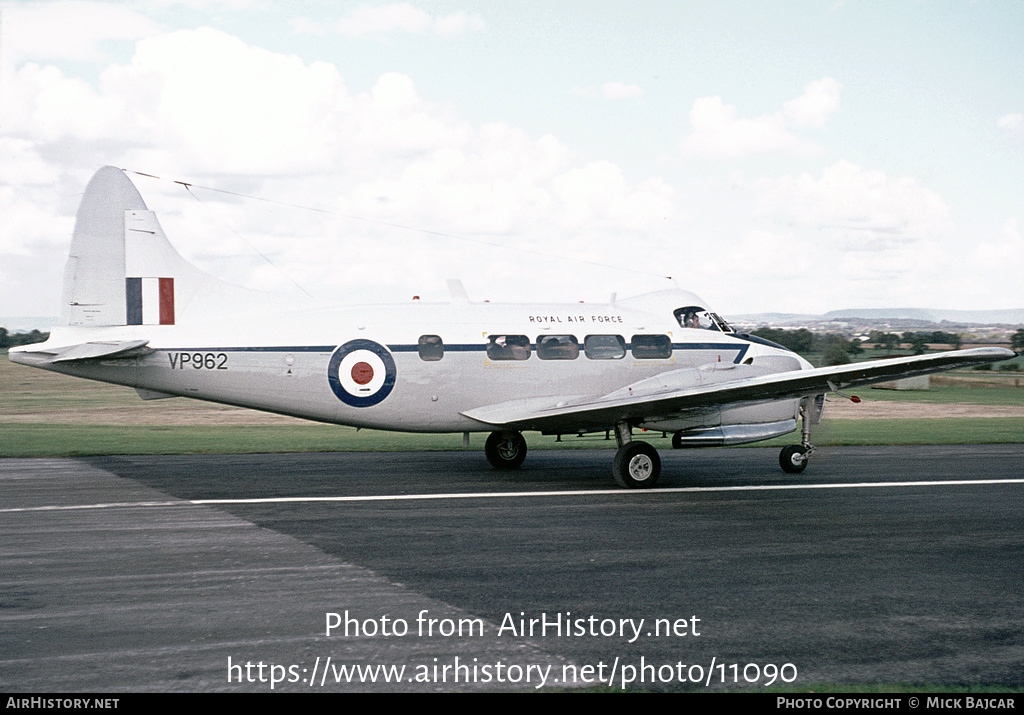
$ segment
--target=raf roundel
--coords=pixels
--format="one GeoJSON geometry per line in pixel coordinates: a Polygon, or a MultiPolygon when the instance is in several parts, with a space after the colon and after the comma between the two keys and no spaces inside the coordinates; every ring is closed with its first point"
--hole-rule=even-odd
{"type": "Polygon", "coordinates": [[[391,354],[384,346],[370,340],[358,339],[347,342],[336,349],[332,355],[328,368],[328,380],[332,390],[341,401],[353,407],[367,407],[378,404],[388,396],[394,387],[396,375],[396,366],[391,354]]]}

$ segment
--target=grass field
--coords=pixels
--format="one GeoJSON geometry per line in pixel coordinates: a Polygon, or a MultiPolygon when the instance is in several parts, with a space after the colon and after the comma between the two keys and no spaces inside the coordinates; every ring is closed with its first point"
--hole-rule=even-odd
{"type": "MultiPolygon", "coordinates": [[[[460,434],[429,435],[380,432],[322,424],[186,399],[141,401],[132,389],[72,378],[13,364],[3,354],[0,360],[0,457],[76,456],[118,454],[159,454],[440,450],[462,449],[460,434]]],[[[926,417],[863,418],[843,403],[826,409],[826,420],[813,432],[815,445],[988,443],[1024,442],[1024,389],[1012,386],[1021,376],[964,372],[941,377],[933,390],[918,392],[863,389],[857,392],[868,403],[891,403],[893,407],[917,404],[926,417]],[[946,417],[955,408],[966,416],[946,417]]],[[[577,448],[613,448],[616,442],[601,435],[553,437],[527,434],[530,449],[577,448]]],[[[658,433],[647,432],[641,438],[660,448],[669,448],[669,441],[658,433]]],[[[470,449],[483,449],[484,434],[472,434],[470,449]]],[[[797,440],[792,434],[759,445],[787,444],[797,440]]]]}
{"type": "Polygon", "coordinates": [[[989,406],[1024,406],[1024,381],[1021,388],[996,386],[990,385],[973,385],[969,382],[974,378],[969,375],[962,376],[958,374],[953,377],[933,378],[931,389],[922,391],[906,390],[899,391],[867,388],[861,388],[855,392],[865,400],[887,402],[903,402],[937,404],[955,404],[989,406]]]}

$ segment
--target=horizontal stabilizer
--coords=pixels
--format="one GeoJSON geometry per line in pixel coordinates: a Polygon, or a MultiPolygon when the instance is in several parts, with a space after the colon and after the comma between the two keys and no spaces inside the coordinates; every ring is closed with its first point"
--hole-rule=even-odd
{"type": "Polygon", "coordinates": [[[120,341],[100,341],[83,343],[60,348],[43,351],[25,351],[54,355],[45,362],[63,362],[89,360],[103,358],[116,358],[131,357],[149,352],[145,347],[149,341],[145,339],[140,340],[120,341]]]}

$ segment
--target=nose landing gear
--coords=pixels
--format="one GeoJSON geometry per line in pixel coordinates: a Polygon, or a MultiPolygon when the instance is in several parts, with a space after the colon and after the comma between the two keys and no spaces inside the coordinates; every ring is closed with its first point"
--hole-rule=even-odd
{"type": "Polygon", "coordinates": [[[781,450],[779,457],[779,463],[782,469],[788,473],[800,473],[806,468],[810,454],[813,449],[809,444],[807,448],[802,445],[788,445],[781,450]]]}
{"type": "Polygon", "coordinates": [[[781,450],[779,457],[779,465],[785,472],[794,474],[804,471],[814,448],[810,441],[810,431],[811,425],[820,422],[824,404],[824,393],[811,398],[805,398],[801,403],[799,410],[801,421],[801,445],[788,445],[781,450]]]}

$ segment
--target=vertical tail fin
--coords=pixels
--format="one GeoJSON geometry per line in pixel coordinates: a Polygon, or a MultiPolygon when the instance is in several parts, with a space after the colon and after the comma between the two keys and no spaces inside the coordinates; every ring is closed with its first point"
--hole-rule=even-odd
{"type": "Polygon", "coordinates": [[[88,184],[76,217],[70,252],[65,271],[60,325],[76,326],[172,325],[181,323],[183,319],[198,320],[217,310],[253,310],[258,303],[267,303],[273,296],[223,282],[200,270],[184,259],[168,241],[154,213],[149,210],[135,186],[119,168],[107,166],[99,170],[88,184]]]}
{"type": "Polygon", "coordinates": [[[129,210],[147,211],[146,205],[136,188],[120,169],[108,166],[98,171],[88,184],[77,213],[70,251],[65,270],[60,321],[60,325],[125,325],[127,321],[127,305],[125,285],[125,212],[129,210]]]}

